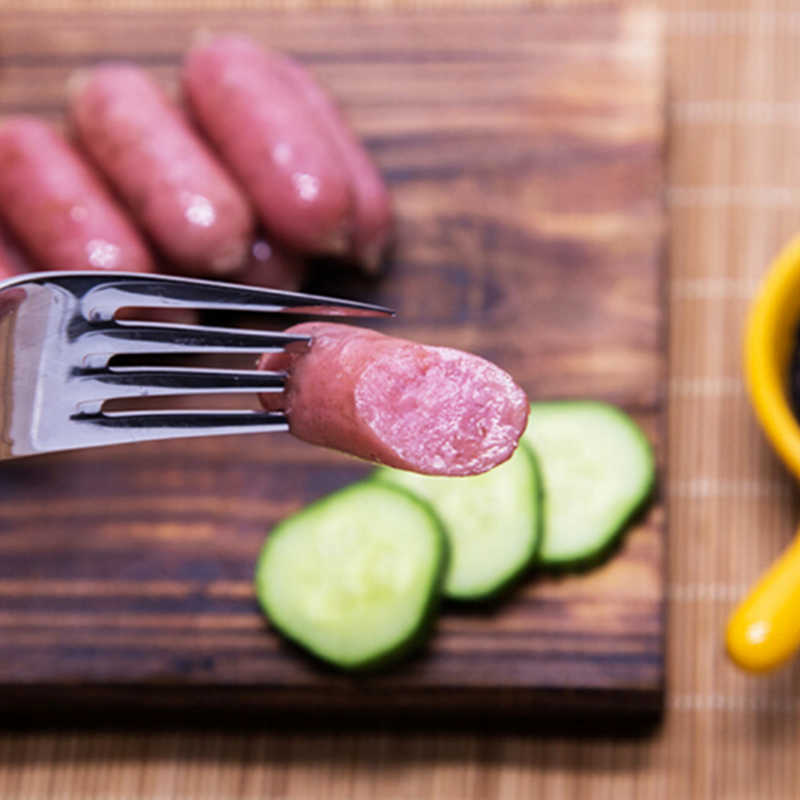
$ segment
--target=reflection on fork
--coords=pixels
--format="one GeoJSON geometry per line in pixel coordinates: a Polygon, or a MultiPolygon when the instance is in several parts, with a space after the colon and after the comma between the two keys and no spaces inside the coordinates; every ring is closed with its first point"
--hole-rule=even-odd
{"type": "Polygon", "coordinates": [[[285,373],[154,364],[153,356],[258,354],[307,345],[308,337],[270,331],[173,324],[148,319],[152,311],[187,310],[352,316],[387,316],[392,312],[378,306],[324,297],[167,276],[90,272],[32,273],[0,284],[0,378],[2,382],[0,459],[103,445],[183,437],[286,430],[289,424],[282,413],[252,410],[176,410],[162,409],[109,411],[104,404],[121,399],[183,397],[201,395],[282,391],[285,373]],[[121,355],[137,361],[133,365],[111,361],[121,355]],[[148,309],[137,320],[136,309],[148,309]]]}

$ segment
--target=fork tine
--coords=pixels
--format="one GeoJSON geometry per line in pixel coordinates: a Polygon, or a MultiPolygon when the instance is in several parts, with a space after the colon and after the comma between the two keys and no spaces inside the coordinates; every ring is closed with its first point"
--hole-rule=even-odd
{"type": "Polygon", "coordinates": [[[106,273],[101,278],[85,276],[86,286],[82,301],[84,315],[91,320],[110,320],[118,310],[125,307],[188,309],[253,312],[290,312],[299,314],[365,316],[393,316],[392,310],[377,305],[313,295],[176,277],[118,273],[112,276],[106,273]]]}
{"type": "Polygon", "coordinates": [[[82,334],[82,351],[84,355],[84,366],[91,368],[103,368],[114,355],[145,355],[164,354],[175,355],[209,353],[238,354],[276,352],[287,349],[290,345],[305,344],[309,341],[309,336],[289,334],[281,332],[221,328],[190,325],[170,325],[155,323],[111,322],[90,325],[82,334]]]}
{"type": "Polygon", "coordinates": [[[79,370],[75,376],[86,386],[93,386],[96,396],[90,396],[91,389],[84,389],[85,399],[78,404],[83,411],[99,411],[105,400],[141,397],[182,396],[186,395],[276,392],[284,389],[286,373],[255,370],[216,369],[172,367],[108,367],[95,370],[79,370]]]}
{"type": "Polygon", "coordinates": [[[80,377],[104,385],[119,388],[126,387],[146,389],[150,394],[170,394],[199,391],[206,392],[238,390],[252,392],[261,392],[282,389],[287,377],[286,373],[260,370],[246,370],[151,366],[144,367],[113,366],[102,370],[86,370],[80,377]]]}
{"type": "Polygon", "coordinates": [[[103,443],[108,444],[160,439],[187,438],[202,435],[216,435],[265,432],[280,432],[289,430],[287,418],[279,412],[255,411],[138,411],[124,412],[76,413],[71,418],[73,422],[103,431],[103,443]]]}

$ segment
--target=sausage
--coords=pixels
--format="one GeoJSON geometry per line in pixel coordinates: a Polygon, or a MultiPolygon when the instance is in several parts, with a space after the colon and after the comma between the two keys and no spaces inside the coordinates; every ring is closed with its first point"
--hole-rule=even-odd
{"type": "Polygon", "coordinates": [[[529,404],[525,394],[507,373],[482,358],[449,348],[425,346],[357,327],[323,322],[310,322],[294,326],[288,331],[312,336],[310,347],[303,353],[267,354],[260,359],[259,368],[288,371],[287,385],[283,395],[261,395],[264,408],[286,410],[292,435],[307,442],[345,452],[366,460],[416,472],[438,475],[466,475],[482,473],[510,458],[526,426],[529,404]]]}
{"type": "Polygon", "coordinates": [[[70,116],[78,141],[126,204],[137,221],[167,259],[183,272],[204,276],[227,275],[243,268],[247,258],[254,225],[254,211],[233,178],[179,110],[145,71],[131,64],[111,63],[77,74],[70,84],[70,116]]]}
{"type": "Polygon", "coordinates": [[[334,144],[310,107],[283,74],[280,57],[262,49],[246,37],[231,36],[214,39],[191,50],[185,61],[182,78],[185,95],[198,123],[249,194],[271,239],[289,249],[314,255],[343,256],[350,250],[354,228],[354,197],[349,175],[334,144]]]}
{"type": "Polygon", "coordinates": [[[16,277],[28,271],[28,267],[18,249],[10,239],[5,230],[0,230],[0,282],[11,278],[16,277]]]}
{"type": "Polygon", "coordinates": [[[0,219],[38,268],[47,270],[112,269],[140,272],[153,271],[154,264],[144,240],[103,184],[100,178],[73,147],[54,127],[35,117],[20,116],[4,121],[0,127],[0,219]]]}
{"type": "Polygon", "coordinates": [[[17,275],[21,274],[17,269],[10,255],[3,248],[0,252],[0,281],[4,281],[10,278],[16,277],[17,275]]]}
{"type": "Polygon", "coordinates": [[[344,164],[349,171],[355,198],[355,226],[351,256],[368,274],[376,274],[380,269],[381,262],[390,242],[392,230],[392,206],[388,188],[370,156],[343,116],[332,98],[305,68],[294,59],[283,55],[278,64],[288,80],[294,82],[297,90],[317,112],[318,119],[337,148],[344,164]]]}
{"type": "Polygon", "coordinates": [[[308,271],[308,262],[300,256],[278,248],[264,237],[259,237],[252,245],[248,263],[240,277],[243,282],[249,285],[288,291],[299,291],[304,284],[308,271]]]}

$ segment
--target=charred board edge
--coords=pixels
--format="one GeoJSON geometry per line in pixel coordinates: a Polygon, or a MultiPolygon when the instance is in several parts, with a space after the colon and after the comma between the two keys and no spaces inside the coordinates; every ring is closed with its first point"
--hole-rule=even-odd
{"type": "Polygon", "coordinates": [[[58,686],[46,685],[0,686],[0,730],[30,730],[67,727],[89,730],[153,727],[160,729],[292,731],[321,733],[390,730],[394,733],[501,731],[505,734],[592,736],[645,736],[656,732],[663,718],[665,687],[636,690],[552,689],[546,690],[438,688],[363,695],[359,701],[336,702],[332,690],[312,691],[288,687],[277,690],[254,686],[225,687],[144,685],[58,686]]]}

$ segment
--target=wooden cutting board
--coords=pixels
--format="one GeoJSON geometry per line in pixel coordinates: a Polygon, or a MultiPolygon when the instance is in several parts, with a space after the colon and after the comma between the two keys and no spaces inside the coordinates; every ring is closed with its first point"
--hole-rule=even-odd
{"type": "MultiPolygon", "coordinates": [[[[398,318],[375,324],[399,336],[475,351],[509,370],[533,398],[598,397],[624,406],[644,426],[659,454],[662,483],[665,475],[665,326],[662,189],[664,134],[662,61],[655,18],[642,12],[564,9],[533,11],[279,14],[275,13],[9,14],[0,20],[0,115],[26,111],[61,121],[66,78],[77,68],[108,58],[132,58],[173,86],[181,56],[199,29],[242,31],[299,56],[333,89],[392,185],[398,220],[398,242],[391,269],[381,280],[363,282],[330,269],[318,272],[313,288],[392,305],[398,318]]],[[[426,724],[485,716],[526,721],[567,713],[657,715],[664,692],[664,501],[659,495],[631,528],[615,556],[594,571],[564,577],[534,574],[505,600],[487,608],[444,607],[434,636],[424,652],[386,675],[352,679],[324,668],[280,641],[258,613],[251,587],[254,560],[270,526],[310,501],[369,473],[366,465],[279,434],[129,446],[24,460],[0,466],[0,712],[28,719],[54,718],[119,720],[134,713],[167,723],[190,711],[211,720],[301,722],[403,719],[426,724]]]]}

